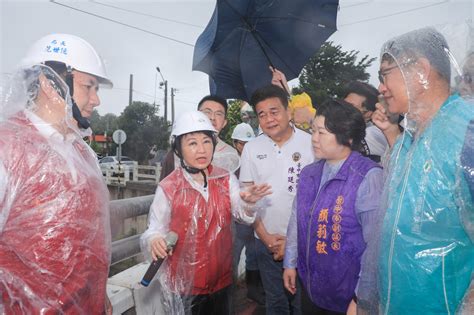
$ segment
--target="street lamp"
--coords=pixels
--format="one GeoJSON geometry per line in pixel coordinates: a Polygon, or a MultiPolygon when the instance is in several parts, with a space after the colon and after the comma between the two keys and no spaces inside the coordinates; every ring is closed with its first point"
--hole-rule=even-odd
{"type": "Polygon", "coordinates": [[[158,72],[156,72],[155,75],[154,93],[154,99],[153,106],[156,110],[156,97],[157,81],[157,76],[158,72]]]}
{"type": "Polygon", "coordinates": [[[164,84],[164,116],[166,122],[167,120],[167,109],[168,91],[168,84],[167,80],[165,80],[162,73],[161,72],[159,67],[156,67],[157,73],[159,73],[163,81],[159,83],[161,88],[164,84]]]}

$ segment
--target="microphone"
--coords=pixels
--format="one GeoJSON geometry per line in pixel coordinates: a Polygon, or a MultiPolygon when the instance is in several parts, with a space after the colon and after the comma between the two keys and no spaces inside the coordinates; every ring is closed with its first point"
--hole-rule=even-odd
{"type": "MultiPolygon", "coordinates": [[[[141,279],[141,284],[146,287],[148,286],[160,267],[163,262],[165,258],[158,258],[158,259],[152,262],[146,272],[142,280],[141,279]]],[[[178,239],[178,236],[175,232],[171,231],[164,237],[167,247],[167,252],[169,252],[175,245],[178,239]]]]}

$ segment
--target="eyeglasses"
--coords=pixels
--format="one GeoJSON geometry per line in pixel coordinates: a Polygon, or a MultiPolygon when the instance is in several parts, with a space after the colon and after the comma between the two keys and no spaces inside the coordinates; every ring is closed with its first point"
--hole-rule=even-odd
{"type": "Polygon", "coordinates": [[[234,145],[239,145],[243,146],[247,143],[245,141],[237,140],[234,139],[233,141],[234,145]]]}
{"type": "Polygon", "coordinates": [[[473,75],[466,73],[461,76],[456,76],[455,79],[456,84],[460,84],[462,81],[468,84],[471,84],[473,81],[473,75]]]}
{"type": "Polygon", "coordinates": [[[214,115],[216,118],[225,119],[225,112],[221,111],[213,111],[210,109],[203,109],[201,110],[200,111],[210,118],[212,118],[214,115]]]}
{"type": "Polygon", "coordinates": [[[412,60],[401,64],[398,64],[394,66],[381,70],[378,71],[378,78],[380,83],[382,84],[386,83],[384,82],[384,78],[388,73],[389,75],[390,71],[396,68],[400,68],[414,63],[417,61],[412,60]]]}

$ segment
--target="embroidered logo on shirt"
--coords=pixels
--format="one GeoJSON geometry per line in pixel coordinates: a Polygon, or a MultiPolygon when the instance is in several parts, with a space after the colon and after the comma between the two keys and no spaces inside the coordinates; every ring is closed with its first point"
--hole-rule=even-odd
{"type": "MultiPolygon", "coordinates": [[[[292,193],[296,191],[299,180],[299,177],[302,169],[302,165],[299,161],[294,168],[294,166],[290,166],[288,169],[288,192],[292,193]]],[[[296,153],[292,155],[294,156],[295,154],[299,154],[300,153],[296,153]]]]}
{"type": "Polygon", "coordinates": [[[293,152],[292,158],[294,162],[298,162],[301,158],[301,153],[297,152],[295,152],[294,154],[293,152]]]}
{"type": "Polygon", "coordinates": [[[259,159],[260,160],[268,158],[267,157],[267,155],[265,154],[260,154],[256,156],[258,160],[259,159]]]}

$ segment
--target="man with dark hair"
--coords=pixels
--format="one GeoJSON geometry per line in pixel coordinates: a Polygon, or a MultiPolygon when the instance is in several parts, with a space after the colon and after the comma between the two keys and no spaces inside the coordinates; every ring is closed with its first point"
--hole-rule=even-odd
{"type": "Polygon", "coordinates": [[[474,186],[473,157],[474,153],[474,106],[468,103],[457,94],[451,94],[450,85],[451,70],[449,61],[453,58],[445,37],[433,28],[423,28],[402,35],[388,41],[382,48],[379,76],[380,84],[379,89],[388,104],[388,111],[404,115],[404,132],[400,134],[399,129],[390,125],[382,107],[378,105],[372,119],[383,130],[392,146],[382,207],[386,212],[381,235],[381,254],[373,258],[379,260],[381,311],[385,314],[473,314],[474,310],[474,186]]]}
{"type": "Polygon", "coordinates": [[[363,144],[365,155],[377,162],[380,162],[388,146],[386,138],[381,130],[371,122],[371,117],[376,108],[375,106],[378,101],[378,95],[379,93],[376,88],[369,84],[359,81],[350,81],[345,87],[345,93],[344,100],[351,104],[361,112],[366,123],[366,135],[363,144]]]}
{"type": "Polygon", "coordinates": [[[269,183],[272,187],[273,194],[261,200],[255,225],[257,259],[266,297],[266,308],[267,314],[300,314],[300,294],[288,295],[285,291],[282,279],[283,266],[282,261],[284,255],[287,227],[300,173],[303,167],[314,160],[311,145],[310,135],[296,128],[290,124],[287,95],[283,89],[274,85],[270,85],[256,90],[251,99],[251,103],[256,113],[263,134],[246,144],[241,157],[240,181],[245,185],[256,183],[269,183]]]}
{"type": "MultiPolygon", "coordinates": [[[[227,124],[226,114],[228,105],[226,100],[216,95],[207,95],[200,100],[198,104],[197,109],[205,114],[210,120],[218,135],[227,124]]],[[[218,165],[227,169],[233,173],[239,165],[239,157],[237,151],[218,137],[218,141],[215,149],[214,162],[218,165]]],[[[160,181],[170,174],[174,170],[176,165],[179,165],[177,158],[174,153],[170,150],[166,155],[162,163],[162,167],[160,175],[160,181]]]]}
{"type": "Polygon", "coordinates": [[[200,100],[198,104],[198,110],[201,110],[201,106],[207,101],[210,101],[218,103],[224,108],[225,112],[226,115],[227,113],[228,105],[227,101],[223,98],[216,95],[207,95],[200,100]]]}

